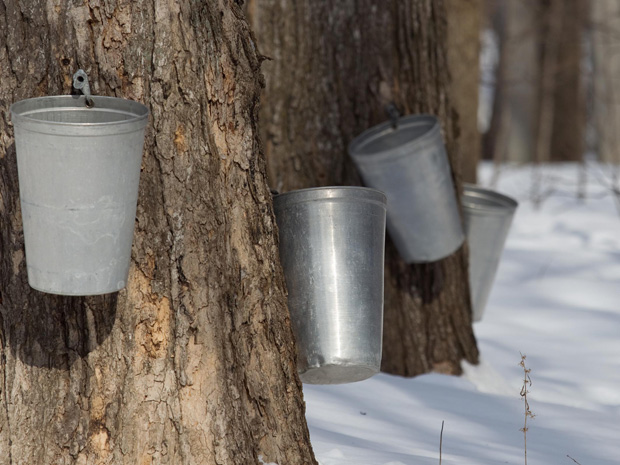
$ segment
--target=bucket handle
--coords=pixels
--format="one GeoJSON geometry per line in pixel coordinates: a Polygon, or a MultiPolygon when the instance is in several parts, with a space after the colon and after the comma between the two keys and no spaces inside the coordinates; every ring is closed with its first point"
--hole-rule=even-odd
{"type": "Polygon", "coordinates": [[[86,103],[86,108],[91,108],[95,106],[94,100],[92,99],[88,77],[85,71],[80,68],[73,76],[73,87],[78,90],[80,90],[85,97],[86,103]]]}

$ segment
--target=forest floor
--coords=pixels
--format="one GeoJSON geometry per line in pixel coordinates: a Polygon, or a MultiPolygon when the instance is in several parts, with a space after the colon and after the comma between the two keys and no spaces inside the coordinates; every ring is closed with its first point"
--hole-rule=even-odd
{"type": "MultiPolygon", "coordinates": [[[[464,365],[464,375],[459,377],[431,374],[409,379],[380,374],[364,382],[335,386],[303,386],[312,443],[320,465],[422,465],[439,463],[440,431],[444,422],[441,464],[524,464],[524,403],[520,395],[524,373],[519,364],[524,353],[532,382],[527,399],[535,419],[528,419],[527,462],[531,465],[616,465],[620,463],[620,202],[612,190],[612,167],[589,162],[585,168],[573,163],[541,167],[502,166],[496,188],[520,202],[483,320],[473,325],[482,358],[479,366],[464,365]]],[[[488,187],[493,177],[492,164],[480,165],[480,184],[488,187]]]]}

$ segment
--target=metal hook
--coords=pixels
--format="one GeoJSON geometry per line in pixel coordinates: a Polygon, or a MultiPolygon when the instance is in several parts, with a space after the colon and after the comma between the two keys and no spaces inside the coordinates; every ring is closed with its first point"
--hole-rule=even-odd
{"type": "Polygon", "coordinates": [[[384,108],[391,122],[392,127],[396,130],[398,127],[398,121],[401,115],[401,114],[396,105],[394,102],[392,102],[384,108]]]}
{"type": "Polygon", "coordinates": [[[95,103],[91,96],[90,86],[89,84],[88,77],[85,71],[80,68],[73,76],[73,87],[78,90],[80,90],[85,97],[87,107],[90,108],[94,107],[95,103]]]}

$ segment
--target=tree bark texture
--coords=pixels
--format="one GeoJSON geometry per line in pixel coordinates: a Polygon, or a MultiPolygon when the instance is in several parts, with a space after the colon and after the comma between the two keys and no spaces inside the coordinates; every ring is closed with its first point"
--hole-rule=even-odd
{"type": "Polygon", "coordinates": [[[451,77],[451,85],[450,94],[458,115],[459,136],[458,141],[462,156],[461,161],[461,167],[462,177],[465,182],[476,183],[478,162],[481,156],[481,138],[478,128],[478,104],[480,73],[480,37],[483,7],[483,0],[446,0],[447,22],[448,22],[447,39],[448,60],[451,77]]]}
{"type": "MultiPolygon", "coordinates": [[[[260,52],[266,57],[264,68],[266,85],[261,106],[261,133],[266,153],[271,187],[281,191],[328,185],[360,185],[360,179],[347,153],[347,144],[364,130],[386,119],[385,106],[393,101],[403,114],[434,113],[440,118],[457,188],[461,187],[455,115],[448,92],[449,77],[446,53],[446,21],[443,1],[402,0],[382,1],[375,0],[309,1],[251,0],[246,7],[256,35],[260,52]]],[[[464,248],[446,259],[428,265],[408,266],[399,257],[389,239],[386,252],[384,335],[382,371],[411,376],[434,370],[459,374],[461,358],[476,363],[478,354],[471,326],[466,253],[464,248]]]]}
{"type": "Polygon", "coordinates": [[[277,247],[277,234],[257,131],[258,102],[260,90],[260,60],[244,16],[235,1],[95,0],[64,2],[54,0],[0,1],[0,465],[15,464],[252,464],[274,462],[281,464],[315,464],[309,441],[277,247]],[[19,202],[15,147],[8,115],[9,104],[23,98],[70,93],[72,73],[81,67],[89,74],[93,93],[143,101],[152,110],[146,137],[129,283],[120,293],[91,297],[63,297],[41,293],[28,288],[19,202]]]}

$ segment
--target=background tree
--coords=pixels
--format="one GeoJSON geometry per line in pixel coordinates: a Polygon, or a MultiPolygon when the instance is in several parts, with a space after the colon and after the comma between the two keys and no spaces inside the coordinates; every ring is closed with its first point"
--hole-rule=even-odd
{"type": "Polygon", "coordinates": [[[514,2],[510,0],[487,0],[492,26],[497,34],[500,51],[500,62],[497,74],[494,111],[490,130],[486,137],[485,155],[498,161],[526,162],[579,161],[583,158],[586,121],[585,89],[582,68],[584,35],[590,2],[586,0],[522,0],[514,2]]]}
{"type": "Polygon", "coordinates": [[[495,82],[495,93],[490,127],[484,138],[484,157],[498,161],[527,162],[532,160],[536,151],[536,144],[540,90],[539,34],[540,26],[540,0],[487,0],[487,12],[491,29],[496,33],[499,59],[495,82]]]}
{"type": "Polygon", "coordinates": [[[478,163],[481,157],[481,138],[478,126],[478,108],[480,72],[480,37],[483,14],[483,0],[446,0],[446,6],[448,26],[447,33],[447,41],[448,60],[451,77],[450,94],[455,108],[458,114],[458,123],[459,129],[458,142],[462,156],[461,167],[463,181],[476,184],[478,163]]]}
{"type": "Polygon", "coordinates": [[[257,106],[259,95],[259,56],[242,12],[233,0],[208,1],[91,0],[76,2],[35,1],[0,1],[0,460],[0,464],[253,464],[263,460],[283,464],[313,464],[286,303],[269,192],[257,134],[257,106]],[[144,154],[130,277],[127,289],[115,294],[85,298],[47,295],[30,289],[27,284],[14,145],[8,114],[9,104],[23,98],[70,93],[70,76],[80,67],[88,72],[94,94],[129,98],[144,102],[152,110],[144,154]]]}
{"type": "MultiPolygon", "coordinates": [[[[559,16],[561,22],[558,38],[560,45],[557,55],[554,75],[555,85],[552,90],[553,94],[554,115],[552,137],[550,143],[550,161],[581,161],[584,155],[585,143],[586,115],[586,100],[584,80],[584,74],[582,68],[584,53],[584,33],[588,22],[589,0],[556,1],[560,7],[559,16]]],[[[553,30],[548,26],[547,31],[553,30]]],[[[548,15],[552,12],[550,7],[548,15]]],[[[547,38],[547,42],[553,38],[547,38]]]]}
{"type": "MultiPolygon", "coordinates": [[[[620,50],[620,2],[613,0],[597,0],[590,2],[591,8],[590,31],[593,48],[592,52],[593,64],[592,77],[593,81],[593,109],[596,140],[595,149],[603,162],[620,165],[620,60],[618,60],[618,50],[620,50]]],[[[611,172],[613,187],[617,189],[619,173],[617,168],[611,172]]]]}
{"type": "MultiPolygon", "coordinates": [[[[346,152],[347,144],[365,129],[386,119],[385,106],[392,101],[406,114],[423,112],[436,114],[441,119],[456,186],[460,190],[460,156],[456,139],[457,123],[449,92],[450,81],[446,53],[446,14],[444,1],[400,0],[354,0],[319,2],[307,0],[284,2],[273,0],[250,0],[246,6],[261,52],[266,60],[263,65],[266,83],[261,105],[261,132],[266,154],[271,187],[281,191],[325,185],[360,184],[360,180],[346,152]]],[[[384,338],[382,371],[409,376],[433,370],[459,374],[461,358],[476,363],[478,354],[471,326],[466,252],[464,247],[448,258],[434,263],[412,266],[404,264],[388,239],[386,254],[384,338]]]]}

